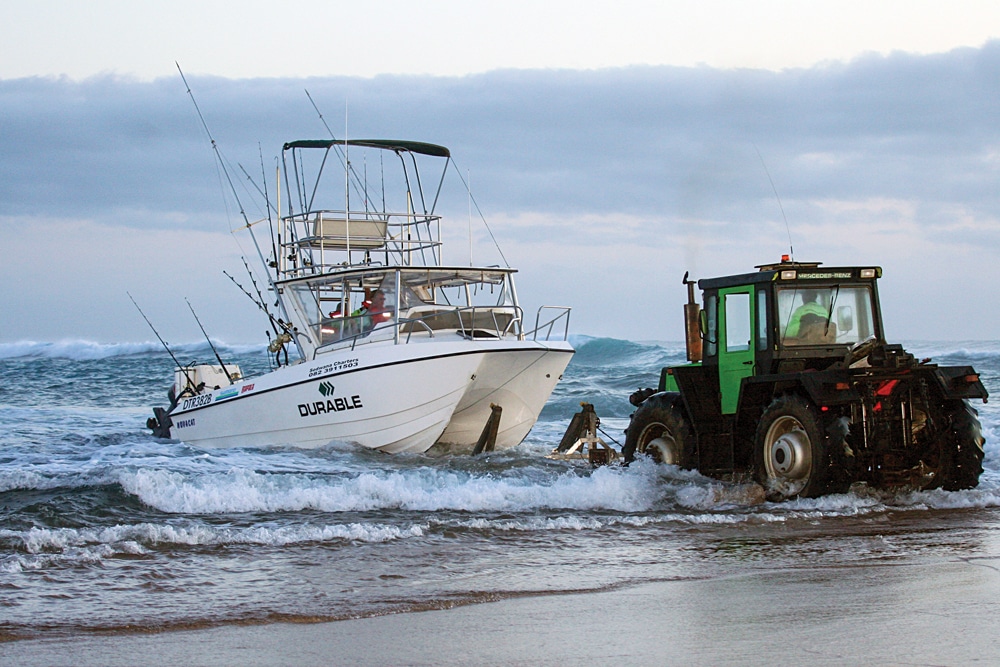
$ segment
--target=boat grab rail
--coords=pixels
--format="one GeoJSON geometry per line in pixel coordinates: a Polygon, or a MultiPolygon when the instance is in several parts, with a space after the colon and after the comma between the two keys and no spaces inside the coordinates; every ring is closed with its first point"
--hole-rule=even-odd
{"type": "MultiPolygon", "coordinates": [[[[359,211],[346,213],[342,210],[315,209],[285,216],[281,220],[286,230],[281,244],[282,254],[290,263],[283,262],[279,272],[284,279],[319,273],[344,266],[345,253],[364,253],[364,263],[371,261],[371,253],[383,253],[387,256],[398,256],[408,264],[416,257],[427,259],[424,253],[437,262],[441,251],[440,228],[441,217],[432,214],[359,211]]],[[[351,257],[347,257],[347,265],[352,265],[351,257]]]]}
{"type": "MultiPolygon", "coordinates": [[[[519,315],[511,319],[504,331],[501,337],[510,334],[516,334],[512,329],[516,326],[521,329],[522,324],[522,317],[519,313],[519,315]]],[[[518,312],[522,309],[518,308],[518,312]]]]}
{"type": "Polygon", "coordinates": [[[412,227],[425,226],[429,231],[432,225],[440,223],[441,216],[418,213],[407,213],[360,211],[345,212],[341,210],[316,209],[305,212],[284,216],[281,221],[294,232],[282,245],[288,247],[303,246],[314,247],[324,240],[329,246],[343,245],[379,247],[387,242],[400,244],[438,242],[430,233],[427,237],[404,238],[403,232],[412,227]]]}
{"type": "MultiPolygon", "coordinates": [[[[424,328],[431,338],[435,337],[434,331],[424,320],[424,318],[418,318],[414,319],[408,319],[404,320],[399,324],[409,323],[418,324],[424,328]]],[[[411,327],[407,333],[405,343],[409,343],[411,337],[413,333],[414,329],[411,327]]]]}
{"type": "MultiPolygon", "coordinates": [[[[490,306],[486,307],[482,306],[471,306],[457,309],[459,319],[462,325],[462,331],[476,332],[476,313],[484,311],[488,312],[493,325],[492,329],[498,339],[504,337],[507,333],[511,332],[511,328],[515,323],[519,324],[521,320],[521,309],[517,307],[506,306],[500,307],[490,306]],[[505,326],[501,329],[500,323],[497,318],[497,312],[501,312],[506,315],[510,315],[510,319],[505,326]],[[471,321],[467,328],[462,317],[462,313],[471,313],[471,321]]],[[[489,327],[480,327],[480,330],[484,330],[489,331],[489,327]]]]}
{"type": "Polygon", "coordinates": [[[539,340],[540,332],[545,328],[545,341],[552,340],[552,332],[557,322],[564,319],[564,330],[561,340],[568,340],[568,335],[571,307],[559,306],[551,306],[543,305],[537,310],[535,328],[530,331],[525,333],[525,336],[531,336],[533,340],[539,340]],[[561,311],[550,320],[541,324],[542,312],[548,310],[561,311]]]}
{"type": "Polygon", "coordinates": [[[310,209],[310,210],[282,216],[281,220],[286,226],[297,225],[303,225],[306,230],[310,225],[315,229],[326,223],[333,225],[350,222],[351,224],[378,223],[383,226],[404,229],[411,226],[422,225],[428,226],[441,221],[443,216],[433,214],[414,212],[407,213],[401,212],[362,210],[353,210],[346,212],[341,209],[310,209]]]}

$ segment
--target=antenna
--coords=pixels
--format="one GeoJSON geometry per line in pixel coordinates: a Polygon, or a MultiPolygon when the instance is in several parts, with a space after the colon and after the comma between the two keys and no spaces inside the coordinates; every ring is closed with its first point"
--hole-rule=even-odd
{"type": "Polygon", "coordinates": [[[345,99],[344,118],[344,150],[345,172],[345,212],[346,240],[347,259],[349,263],[352,258],[351,254],[350,231],[350,172],[351,166],[348,149],[348,105],[345,99]]]}
{"type": "Polygon", "coordinates": [[[498,252],[506,267],[511,267],[503,253],[501,248],[477,202],[472,194],[471,189],[468,183],[462,175],[460,170],[455,160],[451,158],[450,162],[453,166],[463,184],[466,188],[470,201],[475,207],[478,213],[491,237],[498,252]]]}
{"type": "Polygon", "coordinates": [[[208,343],[220,365],[231,386],[234,384],[234,378],[230,375],[226,366],[203,326],[195,311],[187,298],[185,297],[186,302],[208,343]]]}
{"type": "Polygon", "coordinates": [[[467,171],[468,183],[469,187],[468,198],[468,209],[469,207],[468,223],[469,259],[470,266],[474,266],[473,259],[472,221],[472,205],[471,182],[471,172],[467,171]]]}
{"type": "Polygon", "coordinates": [[[777,200],[785,224],[789,242],[790,257],[793,262],[794,260],[794,253],[789,225],[779,196],[765,162],[756,144],[752,144],[761,162],[763,168],[777,200]]]}
{"type": "MultiPolygon", "coordinates": [[[[347,103],[345,99],[345,148],[343,151],[338,143],[334,143],[332,147],[345,170],[348,171],[353,178],[353,185],[358,194],[364,198],[366,209],[368,204],[368,199],[367,182],[363,183],[353,168],[347,161],[347,157],[345,153],[347,140],[346,127],[347,103]]],[[[336,142],[336,137],[316,103],[307,89],[305,89],[305,93],[320,120],[330,137],[336,142]]]]}

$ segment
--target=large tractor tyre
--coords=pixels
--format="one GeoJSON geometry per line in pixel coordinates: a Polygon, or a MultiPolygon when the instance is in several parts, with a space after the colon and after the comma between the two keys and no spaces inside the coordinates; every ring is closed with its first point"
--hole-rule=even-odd
{"type": "Polygon", "coordinates": [[[773,400],[761,417],[754,440],[755,468],[758,481],[764,486],[768,499],[781,500],[797,497],[816,497],[826,492],[830,466],[824,434],[819,413],[809,401],[796,395],[784,395],[773,400]]]}
{"type": "Polygon", "coordinates": [[[694,437],[690,423],[684,412],[680,395],[675,392],[664,392],[649,397],[641,404],[633,415],[626,433],[626,440],[622,452],[626,465],[635,459],[636,454],[644,454],[661,463],[677,465],[684,468],[690,468],[695,466],[694,437]]]}
{"type": "Polygon", "coordinates": [[[946,410],[950,425],[941,445],[948,450],[943,452],[941,458],[944,464],[940,472],[940,487],[950,491],[975,488],[983,471],[984,447],[984,440],[977,411],[965,400],[948,402],[946,410]]]}

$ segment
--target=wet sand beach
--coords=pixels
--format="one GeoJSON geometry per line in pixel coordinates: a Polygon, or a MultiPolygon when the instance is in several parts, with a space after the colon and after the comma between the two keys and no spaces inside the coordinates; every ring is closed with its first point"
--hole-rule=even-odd
{"type": "Polygon", "coordinates": [[[12,665],[141,665],[168,664],[211,665],[340,664],[363,665],[559,665],[583,663],[641,665],[991,665],[1000,660],[1000,556],[945,560],[917,558],[894,564],[747,571],[711,579],[652,582],[605,592],[524,597],[455,608],[327,623],[254,625],[149,634],[75,637],[11,642],[0,646],[0,662],[12,665]]]}

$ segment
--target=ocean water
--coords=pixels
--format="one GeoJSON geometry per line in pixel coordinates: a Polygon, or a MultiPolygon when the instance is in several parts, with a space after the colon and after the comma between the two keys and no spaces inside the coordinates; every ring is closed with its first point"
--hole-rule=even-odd
{"type": "MultiPolygon", "coordinates": [[[[308,452],[289,448],[208,450],[153,439],[144,427],[152,405],[164,405],[174,363],[155,343],[101,345],[83,342],[0,344],[0,640],[111,632],[140,632],[279,621],[324,621],[441,608],[520,596],[607,590],[642,582],[729,576],[740,571],[875,563],[890,565],[915,558],[972,560],[1000,555],[1000,412],[994,403],[976,404],[987,437],[985,471],[976,490],[884,493],[868,490],[786,503],[759,503],[749,490],[643,460],[625,469],[546,459],[582,400],[595,403],[606,439],[621,442],[631,409],[627,395],[638,387],[655,385],[660,366],[683,360],[683,345],[577,337],[575,357],[526,442],[512,451],[481,456],[386,455],[339,443],[308,452]]],[[[944,364],[973,364],[1000,403],[1000,343],[912,343],[906,349],[944,364]]],[[[264,348],[222,346],[221,353],[250,373],[267,370],[264,348]]],[[[211,361],[209,346],[195,343],[175,350],[182,361],[211,361]]],[[[604,619],[620,627],[635,620],[604,619]]]]}

